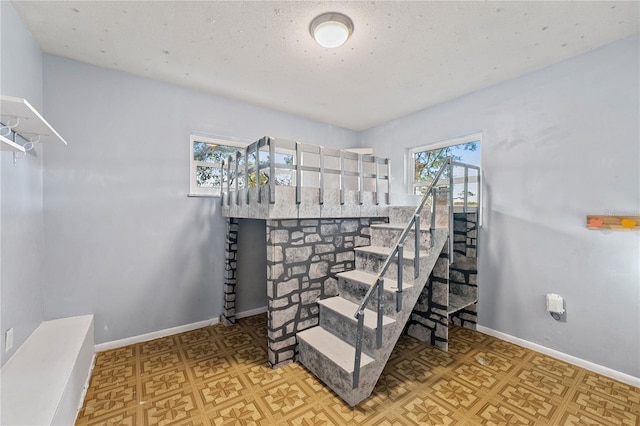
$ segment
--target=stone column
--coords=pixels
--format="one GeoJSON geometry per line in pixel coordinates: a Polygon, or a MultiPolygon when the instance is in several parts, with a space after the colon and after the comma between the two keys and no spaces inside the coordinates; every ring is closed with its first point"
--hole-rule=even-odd
{"type": "Polygon", "coordinates": [[[225,254],[224,289],[224,305],[222,317],[222,323],[226,326],[234,325],[236,321],[235,316],[236,285],[237,257],[238,225],[238,218],[227,218],[225,254]]]}

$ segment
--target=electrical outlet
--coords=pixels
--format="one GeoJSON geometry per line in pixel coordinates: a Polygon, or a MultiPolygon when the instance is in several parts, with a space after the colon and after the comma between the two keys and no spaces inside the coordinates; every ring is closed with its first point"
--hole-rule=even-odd
{"type": "Polygon", "coordinates": [[[11,328],[6,331],[5,338],[5,352],[8,352],[13,346],[13,336],[14,332],[13,328],[11,328]]]}
{"type": "Polygon", "coordinates": [[[558,314],[564,314],[564,299],[559,295],[550,293],[546,295],[546,307],[548,312],[558,314]]]}

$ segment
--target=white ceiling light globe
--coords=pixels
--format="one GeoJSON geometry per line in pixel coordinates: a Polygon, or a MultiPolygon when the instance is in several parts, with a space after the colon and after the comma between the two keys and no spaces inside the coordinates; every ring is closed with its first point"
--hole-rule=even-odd
{"type": "Polygon", "coordinates": [[[335,48],[344,44],[353,32],[353,24],[350,18],[342,14],[333,12],[329,12],[320,15],[311,22],[310,29],[311,34],[318,44],[326,48],[335,48]]]}
{"type": "Polygon", "coordinates": [[[345,43],[349,35],[348,28],[342,23],[334,21],[329,21],[321,24],[316,28],[314,35],[316,41],[322,46],[328,48],[335,48],[340,46],[345,43]]]}

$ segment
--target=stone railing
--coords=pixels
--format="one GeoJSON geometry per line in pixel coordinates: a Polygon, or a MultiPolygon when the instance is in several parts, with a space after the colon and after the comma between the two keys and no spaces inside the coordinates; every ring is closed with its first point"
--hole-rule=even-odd
{"type": "Polygon", "coordinates": [[[389,159],[292,141],[265,137],[228,157],[222,164],[222,178],[221,199],[223,216],[230,217],[265,219],[302,218],[376,217],[385,215],[389,200],[389,184],[390,168],[389,159]]]}

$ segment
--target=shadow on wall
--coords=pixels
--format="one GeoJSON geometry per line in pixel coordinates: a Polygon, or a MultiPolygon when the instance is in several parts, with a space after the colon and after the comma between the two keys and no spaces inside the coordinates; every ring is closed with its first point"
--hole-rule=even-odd
{"type": "Polygon", "coordinates": [[[266,231],[266,221],[255,219],[238,219],[238,236],[236,290],[236,300],[235,313],[241,313],[267,306],[267,254],[266,231]]]}

